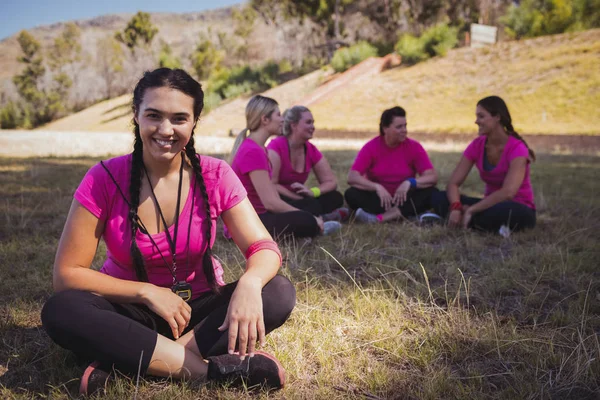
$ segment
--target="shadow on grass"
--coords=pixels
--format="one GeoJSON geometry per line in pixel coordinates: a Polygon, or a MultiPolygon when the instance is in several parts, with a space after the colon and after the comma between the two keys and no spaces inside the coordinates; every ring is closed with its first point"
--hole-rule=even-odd
{"type": "MultiPolygon", "coordinates": [[[[371,385],[367,392],[375,391],[378,396],[393,397],[392,388],[406,388],[408,397],[426,397],[425,382],[443,373],[450,376],[436,388],[433,398],[498,390],[525,398],[534,393],[563,398],[585,398],[597,388],[589,377],[579,377],[568,353],[591,348],[576,343],[577,334],[587,338],[600,332],[600,293],[598,268],[600,233],[600,183],[597,178],[600,158],[579,156],[552,156],[541,154],[532,168],[532,181],[538,207],[538,227],[505,240],[496,235],[450,230],[440,226],[426,228],[409,223],[387,224],[383,226],[346,225],[340,235],[317,238],[310,243],[282,244],[285,262],[281,272],[291,277],[297,288],[299,304],[292,319],[294,333],[320,331],[335,338],[351,335],[351,347],[369,340],[368,331],[376,342],[391,333],[382,328],[395,318],[407,318],[406,332],[416,332],[414,344],[404,354],[370,345],[360,349],[383,361],[385,371],[398,369],[398,363],[408,365],[411,384],[401,375],[371,385]],[[377,315],[402,304],[408,313],[383,316],[379,333],[375,322],[360,322],[361,315],[377,315]],[[551,386],[556,373],[564,369],[574,377],[566,384],[551,386]],[[499,357],[495,328],[513,344],[502,346],[504,357],[499,357]],[[465,315],[473,331],[463,332],[453,313],[465,315]],[[535,381],[543,378],[551,388],[536,393],[535,381]],[[327,320],[318,326],[319,314],[309,314],[320,307],[327,320]],[[365,305],[378,302],[382,309],[362,309],[365,305]],[[356,321],[356,333],[342,333],[356,321]],[[530,386],[510,392],[522,380],[530,386]],[[316,325],[301,326],[302,317],[316,325]],[[535,358],[533,354],[549,354],[548,358],[535,358]],[[544,339],[551,345],[540,344],[544,339]]],[[[51,289],[53,258],[73,194],[86,171],[100,159],[91,158],[0,159],[0,297],[2,317],[0,324],[0,385],[5,387],[7,397],[57,391],[75,393],[82,367],[72,355],[52,344],[40,327],[39,312],[51,289]]],[[[242,267],[236,246],[218,236],[213,252],[223,260],[228,280],[238,279],[242,267]]],[[[338,178],[340,191],[347,189],[346,174],[357,152],[353,151],[325,151],[338,178]]],[[[459,158],[459,153],[430,153],[443,186],[459,158]]],[[[481,194],[483,188],[476,173],[472,173],[463,186],[466,194],[481,194]]],[[[306,385],[304,373],[290,368],[298,385],[306,385]]],[[[322,374],[347,376],[345,370],[331,372],[322,361],[322,374]]],[[[318,338],[302,338],[302,349],[318,338]]],[[[348,361],[344,349],[334,358],[348,361]]],[[[101,263],[105,255],[99,251],[94,262],[101,263]]],[[[598,360],[590,363],[598,371],[598,360]]]]}

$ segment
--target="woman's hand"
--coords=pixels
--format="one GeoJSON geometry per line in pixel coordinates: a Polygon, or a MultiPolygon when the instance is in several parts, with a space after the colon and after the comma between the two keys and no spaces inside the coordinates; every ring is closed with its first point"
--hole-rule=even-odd
{"type": "Polygon", "coordinates": [[[191,307],[180,297],[171,291],[171,289],[149,284],[142,290],[141,295],[144,303],[147,307],[166,321],[172,329],[173,337],[178,340],[182,333],[189,323],[191,316],[191,307]]]}
{"type": "Polygon", "coordinates": [[[389,193],[382,185],[378,184],[376,185],[376,189],[375,191],[378,196],[380,200],[380,205],[386,212],[392,205],[392,197],[389,193]]]}
{"type": "Polygon", "coordinates": [[[296,193],[297,194],[306,197],[314,197],[314,193],[308,188],[304,185],[298,182],[293,182],[290,186],[296,193]]]}
{"type": "Polygon", "coordinates": [[[321,232],[323,232],[324,228],[324,222],[322,218],[323,217],[318,216],[314,216],[321,232]]]}
{"type": "Polygon", "coordinates": [[[411,187],[411,183],[406,180],[400,184],[396,190],[393,199],[392,204],[395,206],[402,206],[406,200],[407,198],[407,194],[411,187]]]}
{"type": "Polygon", "coordinates": [[[245,279],[242,277],[239,281],[234,291],[229,304],[226,317],[223,323],[218,329],[221,331],[229,330],[228,337],[228,351],[231,355],[235,350],[236,342],[238,343],[238,350],[242,360],[247,354],[253,357],[257,340],[262,347],[265,343],[265,330],[263,314],[262,294],[261,296],[262,287],[259,280],[252,278],[245,279]]]}
{"type": "Polygon", "coordinates": [[[462,217],[462,227],[467,229],[472,219],[473,213],[467,208],[466,208],[462,217]]]}
{"type": "Polygon", "coordinates": [[[462,211],[458,210],[453,210],[449,212],[448,222],[448,226],[454,228],[460,227],[462,222],[462,211]]]}

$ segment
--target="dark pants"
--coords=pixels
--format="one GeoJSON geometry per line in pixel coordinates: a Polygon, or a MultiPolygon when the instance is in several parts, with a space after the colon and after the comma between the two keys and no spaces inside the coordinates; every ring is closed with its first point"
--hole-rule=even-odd
{"type": "MultiPolygon", "coordinates": [[[[528,228],[533,228],[536,224],[536,211],[533,209],[523,204],[511,201],[504,201],[473,215],[470,226],[483,231],[498,232],[502,225],[507,225],[512,231],[516,231],[528,228]]],[[[445,218],[448,214],[450,205],[445,191],[440,191],[434,195],[432,201],[435,212],[445,218]]],[[[463,205],[473,205],[483,199],[470,197],[461,195],[460,200],[463,205]]]]}
{"type": "MultiPolygon", "coordinates": [[[[142,359],[141,370],[143,374],[147,370],[156,345],[158,334],[174,339],[168,323],[145,306],[138,304],[122,304],[112,303],[104,298],[85,291],[67,290],[53,295],[44,305],[41,316],[43,326],[52,340],[59,345],[90,361],[95,360],[127,373],[136,374],[141,355],[142,359]]],[[[218,355],[227,353],[228,341],[228,331],[220,332],[217,328],[225,321],[229,301],[238,282],[234,282],[222,287],[219,295],[207,293],[190,302],[192,313],[190,322],[184,333],[193,328],[197,345],[203,357],[218,355]]],[[[265,327],[267,333],[281,326],[288,318],[295,304],[296,299],[295,288],[287,278],[277,275],[262,289],[263,310],[265,327]]]]}
{"type": "Polygon", "coordinates": [[[297,200],[282,196],[280,197],[287,203],[301,210],[307,211],[316,216],[317,216],[329,213],[338,208],[342,207],[344,202],[344,197],[339,191],[331,191],[323,194],[317,198],[307,197],[297,200]]]}
{"type": "MultiPolygon", "coordinates": [[[[351,187],[345,191],[346,201],[351,209],[355,210],[361,208],[366,211],[373,214],[380,214],[386,211],[380,204],[380,199],[376,192],[372,192],[351,187]]],[[[439,191],[434,187],[422,189],[412,189],[407,194],[407,199],[402,206],[397,206],[404,217],[420,214],[432,208],[431,203],[432,194],[439,191]]]]}
{"type": "Polygon", "coordinates": [[[316,236],[320,233],[320,229],[313,215],[305,211],[291,211],[293,212],[277,213],[266,212],[258,215],[259,217],[266,228],[274,238],[282,238],[287,236],[291,236],[299,238],[304,237],[312,237],[316,236]]]}

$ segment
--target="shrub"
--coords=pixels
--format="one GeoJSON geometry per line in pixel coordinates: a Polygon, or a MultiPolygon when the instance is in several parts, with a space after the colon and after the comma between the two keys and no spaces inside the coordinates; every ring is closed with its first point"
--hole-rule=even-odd
{"type": "Polygon", "coordinates": [[[219,106],[222,100],[221,96],[218,93],[206,91],[204,98],[204,103],[203,114],[205,114],[219,106]]]}
{"type": "Polygon", "coordinates": [[[416,37],[409,34],[406,34],[401,36],[395,47],[396,52],[402,57],[402,63],[405,64],[411,65],[425,60],[430,56],[425,52],[424,47],[420,39],[416,37]]]}
{"type": "Polygon", "coordinates": [[[367,42],[361,41],[349,47],[337,49],[331,61],[331,65],[336,72],[342,72],[359,63],[368,58],[377,56],[378,52],[377,48],[376,48],[367,42]]]}
{"type": "Polygon", "coordinates": [[[443,56],[447,54],[447,51],[455,47],[458,42],[458,28],[449,26],[446,24],[438,24],[428,29],[418,38],[408,34],[402,35],[396,45],[396,50],[402,57],[402,63],[415,64],[419,62],[435,56],[443,56]]]}
{"type": "Polygon", "coordinates": [[[26,128],[30,127],[29,119],[27,111],[21,110],[15,102],[9,101],[4,107],[0,108],[0,129],[7,129],[26,128]]]}

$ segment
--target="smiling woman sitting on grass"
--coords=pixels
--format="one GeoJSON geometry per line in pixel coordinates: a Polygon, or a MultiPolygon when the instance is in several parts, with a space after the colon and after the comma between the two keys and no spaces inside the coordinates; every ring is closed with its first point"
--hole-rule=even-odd
{"type": "Polygon", "coordinates": [[[407,137],[407,122],[405,109],[398,107],[394,107],[382,113],[380,124],[380,135],[366,143],[359,152],[348,174],[348,182],[351,187],[345,193],[346,202],[355,211],[356,221],[368,223],[379,223],[417,215],[431,208],[431,196],[436,190],[437,174],[425,150],[420,143],[407,137]]]}
{"type": "Polygon", "coordinates": [[[92,362],[81,378],[80,392],[87,395],[104,388],[113,368],[130,375],[140,372],[148,375],[205,381],[230,381],[234,383],[279,388],[284,385],[284,371],[274,357],[256,350],[256,341],[264,345],[265,335],[285,322],[295,304],[295,289],[288,279],[277,275],[281,260],[279,249],[256,214],[239,179],[224,161],[196,154],[194,147],[194,130],[203,107],[203,92],[200,85],[184,71],[163,68],[145,73],[134,89],[133,102],[135,140],[133,153],[108,160],[91,168],[77,188],[55,258],[53,281],[56,293],[46,303],[42,311],[43,327],[57,344],[92,362]],[[245,272],[237,282],[224,284],[222,267],[212,254],[217,219],[221,216],[236,244],[247,259],[245,272]],[[100,272],[90,269],[100,238],[107,244],[107,258],[100,272]]]}
{"type": "Polygon", "coordinates": [[[512,126],[512,119],[507,106],[500,97],[491,96],[478,101],[476,109],[476,123],[479,128],[477,138],[468,146],[451,176],[446,191],[437,193],[434,197],[434,207],[437,213],[444,217],[448,216],[448,224],[453,227],[471,227],[487,231],[498,232],[505,235],[511,231],[534,227],[536,223],[536,212],[533,192],[530,180],[530,162],[535,160],[535,154],[512,126]],[[484,199],[460,195],[459,188],[475,164],[480,176],[486,185],[484,199]]]}

